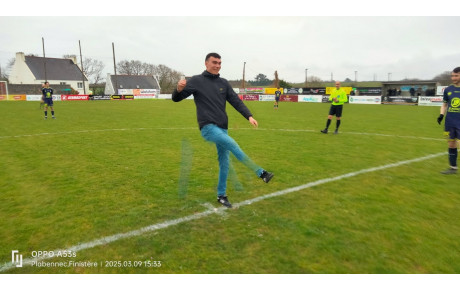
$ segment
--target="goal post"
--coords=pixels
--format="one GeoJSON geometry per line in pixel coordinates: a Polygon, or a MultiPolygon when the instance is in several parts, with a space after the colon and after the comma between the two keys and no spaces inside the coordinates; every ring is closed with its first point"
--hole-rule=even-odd
{"type": "Polygon", "coordinates": [[[8,98],[8,90],[7,81],[0,81],[0,101],[3,100],[7,100],[8,98]]]}

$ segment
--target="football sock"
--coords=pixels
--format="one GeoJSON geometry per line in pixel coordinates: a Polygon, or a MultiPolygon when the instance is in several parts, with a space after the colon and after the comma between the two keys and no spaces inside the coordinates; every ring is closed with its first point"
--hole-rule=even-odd
{"type": "Polygon", "coordinates": [[[51,111],[52,116],[54,116],[54,111],[51,111]]]}
{"type": "Polygon", "coordinates": [[[457,168],[457,159],[458,153],[457,148],[450,148],[448,149],[449,157],[449,162],[451,167],[457,168]]]}
{"type": "Polygon", "coordinates": [[[326,129],[328,129],[331,123],[331,119],[329,119],[327,120],[326,129]]]}
{"type": "Polygon", "coordinates": [[[47,111],[44,111],[45,116],[47,116],[47,111]]]}
{"type": "Polygon", "coordinates": [[[341,120],[337,120],[336,127],[337,131],[338,130],[341,123],[341,120]]]}

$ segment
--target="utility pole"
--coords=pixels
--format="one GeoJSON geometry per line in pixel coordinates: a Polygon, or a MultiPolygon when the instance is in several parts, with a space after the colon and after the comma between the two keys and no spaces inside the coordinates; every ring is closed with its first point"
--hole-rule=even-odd
{"type": "Polygon", "coordinates": [[[355,71],[355,82],[357,82],[357,71],[355,71]]]}
{"type": "Polygon", "coordinates": [[[49,81],[47,79],[46,62],[45,49],[44,43],[44,39],[42,36],[42,43],[43,51],[44,65],[45,81],[45,82],[49,81]]]}
{"type": "Polygon", "coordinates": [[[115,76],[115,90],[114,95],[118,95],[118,88],[117,75],[116,66],[115,53],[114,44],[112,41],[113,55],[114,68],[115,76]]]}
{"type": "Polygon", "coordinates": [[[308,72],[307,74],[308,68],[306,68],[305,71],[305,87],[307,87],[308,77],[308,72]]]}
{"type": "Polygon", "coordinates": [[[85,80],[84,70],[83,65],[82,55],[81,48],[81,44],[79,39],[79,43],[80,57],[81,63],[82,79],[83,83],[84,95],[86,95],[85,80]]]}
{"type": "Polygon", "coordinates": [[[242,88],[245,89],[245,66],[246,62],[244,62],[243,71],[243,77],[242,84],[242,88]]]}
{"type": "Polygon", "coordinates": [[[331,71],[331,82],[333,82],[333,73],[331,71]]]}

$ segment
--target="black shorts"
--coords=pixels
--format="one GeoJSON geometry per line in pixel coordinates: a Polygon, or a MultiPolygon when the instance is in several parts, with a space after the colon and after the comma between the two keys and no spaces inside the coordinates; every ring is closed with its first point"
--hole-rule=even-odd
{"type": "Polygon", "coordinates": [[[455,127],[446,127],[445,130],[445,134],[448,140],[451,141],[460,140],[460,129],[455,127]]]}
{"type": "Polygon", "coordinates": [[[340,117],[342,116],[343,106],[344,105],[331,105],[329,113],[329,115],[335,115],[336,117],[340,117]]]}
{"type": "Polygon", "coordinates": [[[53,106],[53,99],[51,98],[44,98],[44,101],[47,106],[53,106]]]}
{"type": "Polygon", "coordinates": [[[279,102],[280,98],[281,97],[275,97],[275,101],[278,102],[279,102]]]}

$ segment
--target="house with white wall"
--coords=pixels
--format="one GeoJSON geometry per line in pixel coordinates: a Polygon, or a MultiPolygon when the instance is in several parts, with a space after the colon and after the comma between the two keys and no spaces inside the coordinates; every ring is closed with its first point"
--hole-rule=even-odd
{"type": "Polygon", "coordinates": [[[32,56],[25,56],[23,52],[17,52],[15,62],[10,73],[9,80],[10,84],[35,84],[39,85],[47,81],[49,82],[51,87],[54,85],[69,85],[80,94],[89,94],[89,83],[87,77],[82,74],[82,71],[78,65],[75,56],[66,59],[52,58],[47,58],[32,56]]]}

